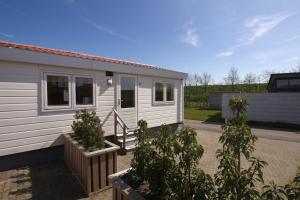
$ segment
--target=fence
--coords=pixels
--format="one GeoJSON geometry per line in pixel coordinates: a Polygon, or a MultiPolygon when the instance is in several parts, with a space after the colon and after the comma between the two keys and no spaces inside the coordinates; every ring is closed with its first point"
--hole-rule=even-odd
{"type": "Polygon", "coordinates": [[[231,116],[231,112],[228,105],[229,100],[232,96],[237,95],[241,96],[247,99],[249,104],[248,109],[248,119],[252,121],[278,122],[283,122],[287,123],[300,124],[300,93],[244,93],[240,94],[229,93],[223,94],[222,99],[222,117],[227,118],[231,116]]]}

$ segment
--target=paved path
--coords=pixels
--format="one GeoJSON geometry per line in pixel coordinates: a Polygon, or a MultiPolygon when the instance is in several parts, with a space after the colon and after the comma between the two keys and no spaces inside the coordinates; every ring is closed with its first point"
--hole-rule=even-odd
{"type": "MultiPolygon", "coordinates": [[[[288,141],[300,143],[300,130],[295,131],[291,130],[268,129],[260,128],[252,128],[252,133],[258,137],[259,138],[264,138],[268,139],[284,141],[288,141]]],[[[192,120],[186,120],[184,121],[185,125],[188,125],[197,130],[203,130],[211,132],[213,132],[221,134],[222,130],[221,129],[221,125],[219,124],[209,123],[200,121],[192,120]]]]}
{"type": "MultiPolygon", "coordinates": [[[[268,163],[264,170],[264,174],[265,182],[267,183],[272,180],[279,184],[285,184],[294,177],[298,166],[300,166],[300,134],[294,131],[290,131],[272,130],[253,128],[252,131],[258,137],[258,141],[256,142],[254,156],[258,157],[264,160],[268,163]]],[[[217,149],[222,147],[218,140],[221,133],[221,129],[220,125],[203,123],[198,121],[186,120],[185,124],[190,126],[196,129],[198,142],[202,145],[205,151],[203,156],[200,161],[200,167],[210,174],[212,175],[216,173],[219,162],[218,161],[215,154],[217,149]]],[[[243,166],[246,166],[245,162],[243,166]]]]}

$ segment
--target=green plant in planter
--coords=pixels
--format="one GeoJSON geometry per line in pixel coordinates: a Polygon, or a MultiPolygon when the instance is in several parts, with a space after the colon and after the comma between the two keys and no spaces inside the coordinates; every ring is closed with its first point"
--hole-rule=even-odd
{"type": "Polygon", "coordinates": [[[263,188],[262,199],[266,200],[270,199],[279,200],[299,200],[300,198],[300,168],[299,166],[295,177],[292,181],[291,179],[288,184],[284,185],[286,186],[276,185],[272,180],[269,185],[265,185],[263,188]]]}
{"type": "Polygon", "coordinates": [[[240,97],[232,97],[229,102],[229,105],[233,113],[233,117],[226,120],[225,124],[222,127],[223,133],[219,139],[219,141],[223,146],[223,148],[217,150],[217,157],[220,161],[217,174],[215,176],[215,180],[217,187],[217,194],[219,199],[232,199],[236,200],[245,199],[256,199],[260,197],[260,193],[254,185],[258,182],[263,182],[263,169],[266,164],[266,162],[256,158],[251,155],[255,148],[256,137],[252,135],[250,127],[247,124],[247,112],[246,108],[247,104],[246,100],[240,97]],[[242,157],[250,167],[244,168],[241,165],[241,161],[242,157]]]}
{"type": "Polygon", "coordinates": [[[139,129],[135,131],[135,134],[137,138],[137,146],[134,151],[133,154],[133,158],[131,162],[131,166],[133,170],[133,174],[135,174],[139,180],[136,180],[141,182],[146,179],[145,175],[145,171],[151,159],[151,154],[153,154],[153,149],[152,151],[150,141],[151,137],[150,138],[151,132],[149,128],[148,130],[147,123],[147,122],[143,120],[139,120],[138,125],[139,129]]]}
{"type": "Polygon", "coordinates": [[[177,177],[176,174],[172,177],[176,177],[172,182],[174,193],[177,199],[212,199],[214,196],[214,185],[213,180],[210,175],[206,174],[203,170],[196,168],[204,152],[203,147],[199,144],[198,144],[196,136],[197,134],[192,128],[188,127],[183,127],[176,136],[176,142],[174,146],[174,150],[177,157],[179,161],[177,165],[177,177]]]}
{"type": "Polygon", "coordinates": [[[152,199],[171,199],[172,191],[170,187],[170,184],[173,178],[173,173],[176,172],[174,145],[175,139],[175,134],[173,134],[170,126],[166,125],[162,125],[158,134],[157,133],[152,142],[156,150],[151,154],[151,159],[149,163],[148,167],[146,171],[147,181],[148,181],[151,192],[152,199]]]}
{"type": "Polygon", "coordinates": [[[73,131],[74,132],[70,135],[81,144],[83,145],[86,150],[91,151],[98,149],[102,149],[105,145],[104,140],[104,132],[102,128],[101,122],[95,111],[90,112],[86,110],[80,110],[82,111],[77,111],[74,117],[75,119],[72,125],[71,126],[73,131]]]}

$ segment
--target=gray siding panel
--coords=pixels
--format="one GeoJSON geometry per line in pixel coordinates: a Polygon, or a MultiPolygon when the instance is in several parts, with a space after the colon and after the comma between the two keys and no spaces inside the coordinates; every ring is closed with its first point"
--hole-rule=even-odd
{"type": "MultiPolygon", "coordinates": [[[[300,124],[300,93],[244,93],[240,95],[246,98],[249,104],[248,109],[248,116],[249,120],[255,121],[278,122],[282,122],[300,124]]],[[[229,100],[232,96],[238,94],[223,94],[222,101],[222,115],[225,119],[231,116],[231,112],[228,105],[229,100]]]]}

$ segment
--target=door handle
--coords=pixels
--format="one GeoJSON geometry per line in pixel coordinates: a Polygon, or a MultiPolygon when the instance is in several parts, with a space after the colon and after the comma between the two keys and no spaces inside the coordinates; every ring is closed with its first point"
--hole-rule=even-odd
{"type": "Polygon", "coordinates": [[[119,100],[118,98],[118,106],[120,106],[121,102],[120,98],[119,100]]]}

